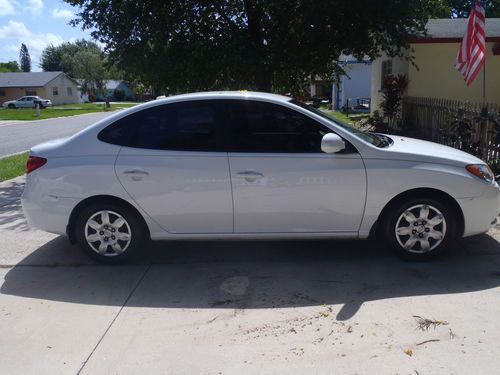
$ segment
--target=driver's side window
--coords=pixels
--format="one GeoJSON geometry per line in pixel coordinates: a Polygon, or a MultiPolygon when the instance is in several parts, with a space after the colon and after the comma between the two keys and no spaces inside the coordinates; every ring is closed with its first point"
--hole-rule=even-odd
{"type": "Polygon", "coordinates": [[[234,152],[284,153],[321,153],[321,140],[323,136],[331,131],[326,127],[296,111],[276,104],[249,100],[235,100],[227,105],[230,137],[230,150],[234,152]]]}

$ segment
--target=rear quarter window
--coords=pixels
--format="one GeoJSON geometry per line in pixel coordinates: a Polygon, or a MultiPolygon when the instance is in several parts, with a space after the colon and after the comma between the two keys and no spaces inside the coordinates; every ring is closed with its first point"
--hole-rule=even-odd
{"type": "Polygon", "coordinates": [[[218,105],[213,101],[190,101],[186,102],[174,103],[150,108],[137,112],[118,120],[101,131],[97,138],[104,142],[123,146],[139,148],[167,150],[202,151],[217,151],[219,147],[220,130],[218,124],[220,123],[218,105]]]}

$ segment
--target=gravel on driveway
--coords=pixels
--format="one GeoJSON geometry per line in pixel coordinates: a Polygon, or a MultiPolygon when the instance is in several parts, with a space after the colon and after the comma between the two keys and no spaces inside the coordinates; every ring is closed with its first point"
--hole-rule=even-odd
{"type": "Polygon", "coordinates": [[[449,257],[426,263],[406,263],[395,258],[384,247],[368,241],[186,242],[162,242],[148,246],[149,256],[142,263],[116,267],[103,266],[91,262],[63,237],[29,229],[21,212],[19,197],[23,184],[23,177],[0,184],[0,366],[2,374],[77,373],[87,374],[186,373],[224,374],[229,373],[279,373],[296,374],[325,373],[360,374],[498,373],[500,346],[500,257],[500,230],[458,242],[449,257]],[[428,328],[420,329],[416,316],[429,319],[428,328]]]}

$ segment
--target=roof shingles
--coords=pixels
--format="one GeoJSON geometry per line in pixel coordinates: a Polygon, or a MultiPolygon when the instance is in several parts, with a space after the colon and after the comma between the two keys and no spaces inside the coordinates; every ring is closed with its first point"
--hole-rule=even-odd
{"type": "MultiPolygon", "coordinates": [[[[467,26],[468,19],[430,19],[426,25],[427,33],[428,34],[424,39],[453,39],[457,38],[461,39],[463,36],[467,26]]],[[[486,38],[496,38],[500,37],[500,18],[486,18],[486,38]]]]}
{"type": "Polygon", "coordinates": [[[0,73],[0,87],[4,88],[13,87],[43,87],[48,83],[61,74],[65,74],[60,71],[58,72],[14,72],[0,73]]]}

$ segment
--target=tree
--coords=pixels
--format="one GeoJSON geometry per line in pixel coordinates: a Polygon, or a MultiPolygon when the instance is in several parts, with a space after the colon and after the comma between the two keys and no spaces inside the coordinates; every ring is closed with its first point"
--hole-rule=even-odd
{"type": "Polygon", "coordinates": [[[50,45],[42,51],[40,66],[45,71],[62,71],[70,76],[81,80],[80,84],[82,92],[88,93],[94,95],[103,93],[106,79],[119,78],[114,76],[121,74],[113,67],[109,67],[107,61],[106,57],[98,45],[94,42],[82,39],[74,42],[67,42],[57,46],[50,45]]]}
{"type": "MultiPolygon", "coordinates": [[[[451,17],[458,18],[468,18],[472,5],[475,0],[446,0],[451,10],[451,17]]],[[[482,2],[485,7],[486,13],[486,17],[492,18],[495,17],[500,17],[500,2],[497,0],[483,0],[482,2]]]]}
{"type": "Polygon", "coordinates": [[[98,55],[90,51],[80,51],[72,56],[65,55],[63,63],[72,66],[72,71],[75,77],[81,80],[80,83],[81,91],[85,93],[96,94],[100,94],[104,92],[106,74],[106,70],[103,63],[102,58],[98,55]]]}
{"type": "MultiPolygon", "coordinates": [[[[436,0],[434,8],[431,12],[431,16],[437,18],[468,18],[469,16],[472,5],[476,0],[436,0]]],[[[488,18],[500,17],[500,2],[497,0],[482,0],[482,4],[485,6],[486,14],[488,18]]]]}
{"type": "Polygon", "coordinates": [[[19,54],[20,62],[20,67],[23,72],[31,72],[31,60],[27,46],[23,43],[22,44],[20,50],[20,56],[19,54]]]}
{"type": "Polygon", "coordinates": [[[74,56],[81,52],[87,52],[97,56],[95,60],[100,59],[99,65],[104,65],[104,56],[99,46],[95,42],[87,41],[82,39],[74,42],[67,42],[57,46],[50,45],[43,50],[40,61],[40,67],[45,71],[62,71],[72,77],[77,77],[75,70],[77,70],[75,64],[79,64],[74,58],[74,56]]]}
{"type": "Polygon", "coordinates": [[[73,24],[91,30],[94,38],[105,44],[110,57],[118,66],[157,88],[167,86],[172,91],[187,91],[224,88],[239,89],[258,89],[264,91],[293,91],[297,82],[301,83],[316,75],[333,79],[333,71],[340,69],[335,62],[342,53],[374,57],[383,51],[393,56],[402,52],[408,35],[423,35],[425,24],[438,0],[388,0],[384,1],[362,0],[355,1],[333,0],[328,1],[308,0],[162,0],[126,1],[64,0],[69,4],[80,7],[81,11],[73,24]]]}
{"type": "Polygon", "coordinates": [[[20,69],[18,63],[15,61],[8,61],[10,62],[0,63],[0,72],[20,72],[20,69]]]}

